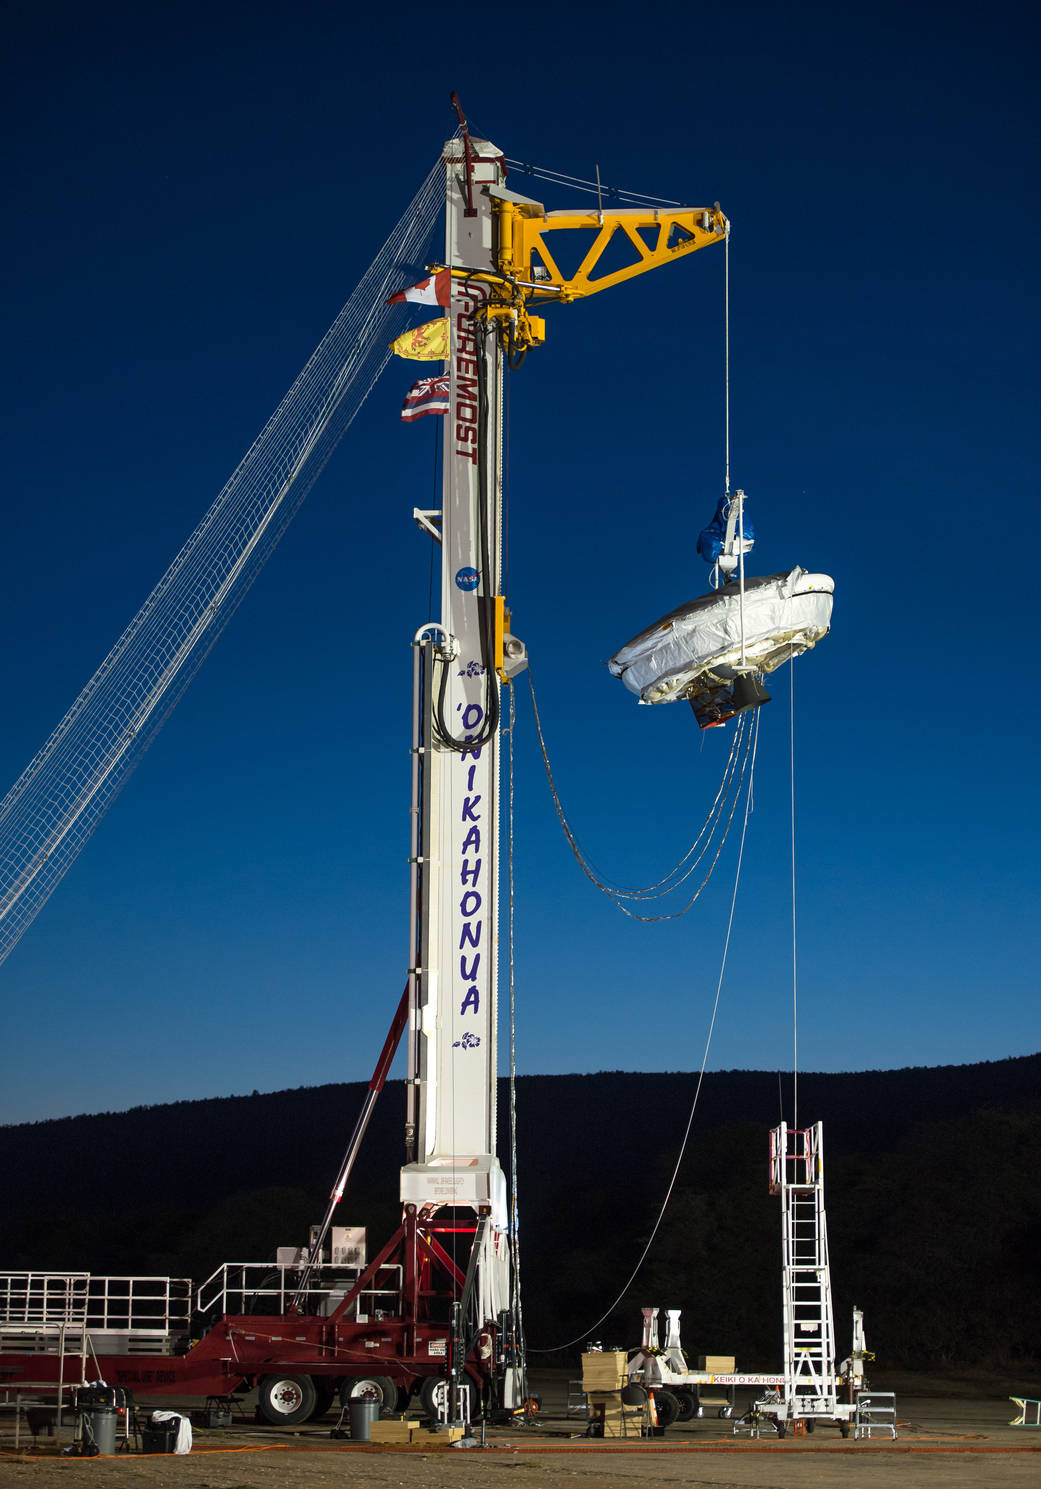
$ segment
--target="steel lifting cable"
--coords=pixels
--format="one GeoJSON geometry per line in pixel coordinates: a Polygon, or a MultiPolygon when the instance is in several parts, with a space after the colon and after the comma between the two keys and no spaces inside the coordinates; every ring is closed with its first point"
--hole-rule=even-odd
{"type": "MultiPolygon", "coordinates": [[[[532,692],[533,713],[548,780],[561,825],[576,856],[587,870],[595,884],[611,894],[629,898],[661,898],[656,892],[679,872],[694,852],[711,823],[722,798],[725,794],[736,762],[739,743],[745,720],[740,718],[732,743],[730,755],[725,767],[720,787],[700,832],[687,852],[663,878],[648,886],[628,888],[612,884],[608,877],[596,869],[589,855],[584,852],[566,819],[549,760],[529,666],[529,686],[532,692]]],[[[668,893],[671,886],[661,892],[668,893]]]]}
{"type": "MultiPolygon", "coordinates": [[[[613,884],[606,875],[596,869],[590,857],[581,848],[568,824],[563,824],[565,832],[578,850],[581,858],[596,874],[599,881],[608,886],[613,897],[647,901],[665,897],[688,879],[705,856],[711,841],[711,834],[731,784],[739,756],[739,750],[746,719],[740,717],[733,735],[730,754],[726,763],[719,788],[701,829],[685,855],[661,879],[650,885],[636,888],[626,888],[613,884]],[[693,861],[684,873],[680,872],[691,857],[693,861]],[[700,852],[695,852],[704,837],[705,843],[700,852]]],[[[547,770],[555,801],[559,802],[552,776],[552,770],[547,770]]],[[[544,764],[549,765],[544,754],[544,764]]]]}
{"type": "Polygon", "coordinates": [[[630,202],[641,205],[680,207],[683,203],[643,193],[629,191],[614,187],[603,187],[598,182],[573,176],[547,168],[539,167],[517,159],[506,158],[506,165],[521,173],[578,191],[599,197],[605,195],[610,199],[630,202]]]}
{"type": "MultiPolygon", "coordinates": [[[[630,917],[647,923],[678,918],[690,910],[709,881],[726,842],[735,813],[748,758],[747,742],[728,818],[707,873],[685,906],[680,910],[656,916],[643,916],[629,909],[620,901],[627,898],[643,901],[662,897],[681,885],[701,862],[712,843],[712,839],[721,818],[734,777],[734,764],[746,721],[741,719],[735,732],[730,759],[724,771],[723,783],[704,826],[690,852],[694,850],[707,828],[708,834],[704,846],[687,872],[659,894],[653,893],[657,885],[645,891],[625,891],[614,887],[598,874],[580,846],[566,818],[552,773],[533,694],[533,707],[543,760],[560,823],[578,863],[591,882],[616,904],[617,908],[630,917]]],[[[670,876],[678,871],[685,859],[670,872],[670,876]]]]}
{"type": "Polygon", "coordinates": [[[515,885],[514,862],[515,744],[516,705],[514,687],[509,684],[509,697],[507,763],[508,779],[508,829],[507,852],[508,908],[509,1082],[510,1182],[509,1234],[511,1263],[513,1272],[513,1292],[511,1300],[515,1340],[521,1373],[521,1400],[527,1400],[528,1392],[525,1359],[526,1354],[522,1305],[517,1181],[518,1163],[517,1145],[515,967],[515,885]]]}
{"type": "Polygon", "coordinates": [[[701,1063],[682,1142],[656,1221],[633,1269],[617,1296],[601,1316],[572,1339],[552,1347],[531,1347],[528,1352],[539,1354],[555,1353],[569,1348],[591,1336],[619,1305],[632,1285],[649,1253],[662,1223],[672,1197],[689,1141],[704,1079],[717,1017],[733,928],[748,824],[753,809],[754,775],[759,719],[756,712],[750,735],[751,750],[750,771],[728,920],[714,1000],[701,1063]]]}
{"type": "Polygon", "coordinates": [[[615,885],[595,867],[592,861],[582,848],[566,820],[545,755],[544,760],[562,827],[581,864],[591,870],[593,882],[615,900],[629,899],[644,903],[664,898],[685,882],[702,862],[711,844],[713,835],[734,779],[745,722],[742,718],[734,732],[731,750],[716,797],[700,831],[685,855],[662,879],[651,885],[640,888],[625,888],[615,885]],[[686,871],[680,872],[689,859],[693,859],[686,871]],[[703,838],[705,844],[696,852],[703,838]]]}
{"type": "Polygon", "coordinates": [[[686,855],[664,878],[657,883],[640,890],[614,890],[616,897],[637,899],[644,902],[663,897],[672,892],[688,879],[704,858],[711,843],[711,835],[722,811],[733,780],[746,722],[745,717],[740,717],[734,732],[731,749],[717,795],[700,832],[686,855]],[[691,858],[706,833],[705,843],[684,873],[678,873],[687,859],[691,858]]]}
{"type": "Polygon", "coordinates": [[[726,226],[724,244],[724,495],[729,501],[730,493],[730,346],[729,293],[730,266],[729,261],[730,235],[730,224],[728,219],[726,226]]]}
{"type": "Polygon", "coordinates": [[[794,658],[789,658],[789,702],[790,800],[791,876],[792,972],[793,1054],[793,1127],[798,1129],[798,1001],[796,895],[796,835],[794,751],[795,745],[794,722],[794,658]]]}
{"type": "MultiPolygon", "coordinates": [[[[706,874],[685,904],[679,910],[656,915],[641,915],[621,902],[625,899],[653,899],[663,895],[637,890],[619,890],[598,874],[581,848],[564,812],[551,767],[529,667],[528,678],[534,718],[545,770],[559,821],[575,858],[586,877],[628,917],[647,923],[676,919],[687,913],[697,901],[712,876],[730,832],[739,801],[752,750],[753,733],[748,731],[738,769],[735,763],[745,731],[743,716],[739,721],[724,775],[724,780],[707,820],[694,846],[709,828],[705,844],[691,868],[662,894],[668,893],[686,880],[704,857],[712,843],[730,795],[730,810],[706,874]]],[[[687,860],[687,853],[677,869],[687,860]]]]}

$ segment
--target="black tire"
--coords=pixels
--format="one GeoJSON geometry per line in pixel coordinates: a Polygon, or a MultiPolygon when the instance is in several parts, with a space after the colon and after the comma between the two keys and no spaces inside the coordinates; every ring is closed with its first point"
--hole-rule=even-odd
{"type": "Polygon", "coordinates": [[[775,1421],[777,1436],[779,1438],[784,1438],[787,1433],[787,1422],[779,1418],[778,1417],[775,1421]]]}
{"type": "Polygon", "coordinates": [[[448,1390],[448,1383],[443,1377],[429,1377],[423,1381],[419,1394],[420,1404],[425,1415],[432,1420],[436,1421],[441,1419],[448,1390]]]}
{"type": "Polygon", "coordinates": [[[680,1407],[676,1395],[671,1391],[664,1388],[655,1392],[655,1404],[659,1428],[665,1429],[673,1425],[679,1416],[680,1407]]]}
{"type": "Polygon", "coordinates": [[[689,1391],[681,1390],[674,1393],[678,1403],[678,1410],[677,1421],[686,1422],[694,1418],[697,1410],[694,1394],[689,1391]]]}
{"type": "Polygon", "coordinates": [[[645,1404],[648,1398],[648,1391],[638,1383],[628,1383],[621,1390],[621,1400],[624,1406],[639,1406],[645,1404]]]}
{"type": "Polygon", "coordinates": [[[812,1434],[815,1429],[815,1422],[811,1419],[806,1419],[805,1426],[805,1430],[807,1434],[812,1434]]]}
{"type": "Polygon", "coordinates": [[[843,1420],[838,1423],[841,1436],[845,1439],[849,1437],[851,1430],[849,1420],[843,1420]]]}
{"type": "Polygon", "coordinates": [[[389,1377],[375,1376],[349,1377],[340,1384],[340,1402],[346,1408],[352,1398],[365,1398],[379,1400],[382,1415],[393,1415],[397,1406],[398,1391],[395,1382],[389,1377]]]}
{"type": "Polygon", "coordinates": [[[267,1421],[277,1426],[291,1426],[308,1420],[315,1409],[316,1399],[315,1386],[310,1376],[270,1375],[261,1378],[258,1384],[258,1408],[267,1421]]]}
{"type": "MultiPolygon", "coordinates": [[[[445,1405],[449,1399],[450,1385],[445,1377],[428,1377],[421,1386],[419,1396],[421,1406],[425,1415],[435,1421],[444,1420],[446,1415],[445,1405]]],[[[471,1392],[470,1382],[464,1380],[460,1387],[461,1391],[471,1392]]],[[[472,1393],[470,1404],[472,1408],[472,1393]]]]}
{"type": "Polygon", "coordinates": [[[319,1418],[325,1415],[330,1409],[337,1395],[337,1382],[327,1377],[312,1377],[316,1395],[316,1403],[311,1418],[319,1418]]]}

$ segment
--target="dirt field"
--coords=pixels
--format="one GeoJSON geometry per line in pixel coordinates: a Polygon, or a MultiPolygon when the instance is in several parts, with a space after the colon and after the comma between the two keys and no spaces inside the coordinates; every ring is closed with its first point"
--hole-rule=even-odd
{"type": "Polygon", "coordinates": [[[60,1456],[61,1443],[40,1436],[38,1451],[13,1452],[10,1422],[0,1428],[0,1485],[13,1487],[127,1489],[315,1489],[348,1483],[355,1489],[413,1486],[424,1489],[529,1489],[560,1480],[602,1489],[630,1489],[641,1483],[768,1489],[869,1489],[900,1485],[902,1489],[1034,1489],[1041,1481],[1041,1428],[1012,1428],[1012,1404],[1003,1396],[916,1396],[897,1395],[898,1439],[854,1442],[823,1426],[810,1437],[734,1436],[732,1423],[708,1418],[672,1427],[664,1437],[608,1442],[584,1437],[584,1424],[566,1417],[564,1380],[543,1381],[544,1417],[538,1427],[489,1430],[484,1447],[444,1447],[436,1434],[424,1433],[419,1443],[401,1448],[366,1446],[330,1438],[333,1418],[288,1431],[253,1425],[248,1398],[230,1430],[197,1429],[190,1456],[119,1454],[101,1459],[60,1456]]]}

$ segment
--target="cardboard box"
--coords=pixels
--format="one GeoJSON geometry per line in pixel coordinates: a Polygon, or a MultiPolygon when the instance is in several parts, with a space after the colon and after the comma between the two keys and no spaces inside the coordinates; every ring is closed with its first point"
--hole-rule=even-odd
{"type": "Polygon", "coordinates": [[[625,1351],[599,1351],[582,1354],[582,1382],[584,1392],[619,1390],[627,1381],[627,1356],[625,1351]]]}
{"type": "Polygon", "coordinates": [[[641,1435],[646,1409],[644,1405],[629,1407],[622,1405],[620,1390],[606,1392],[588,1392],[590,1422],[601,1424],[604,1437],[628,1437],[641,1435]]]}
{"type": "Polygon", "coordinates": [[[715,1374],[735,1374],[735,1356],[707,1355],[699,1358],[698,1370],[715,1374]]]}

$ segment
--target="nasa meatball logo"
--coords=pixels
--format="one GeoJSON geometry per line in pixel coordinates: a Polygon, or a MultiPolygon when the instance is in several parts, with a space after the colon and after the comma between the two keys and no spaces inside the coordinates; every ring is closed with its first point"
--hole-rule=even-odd
{"type": "Polygon", "coordinates": [[[462,591],[472,591],[477,588],[479,581],[479,573],[474,567],[463,567],[455,574],[455,583],[462,591]]]}

